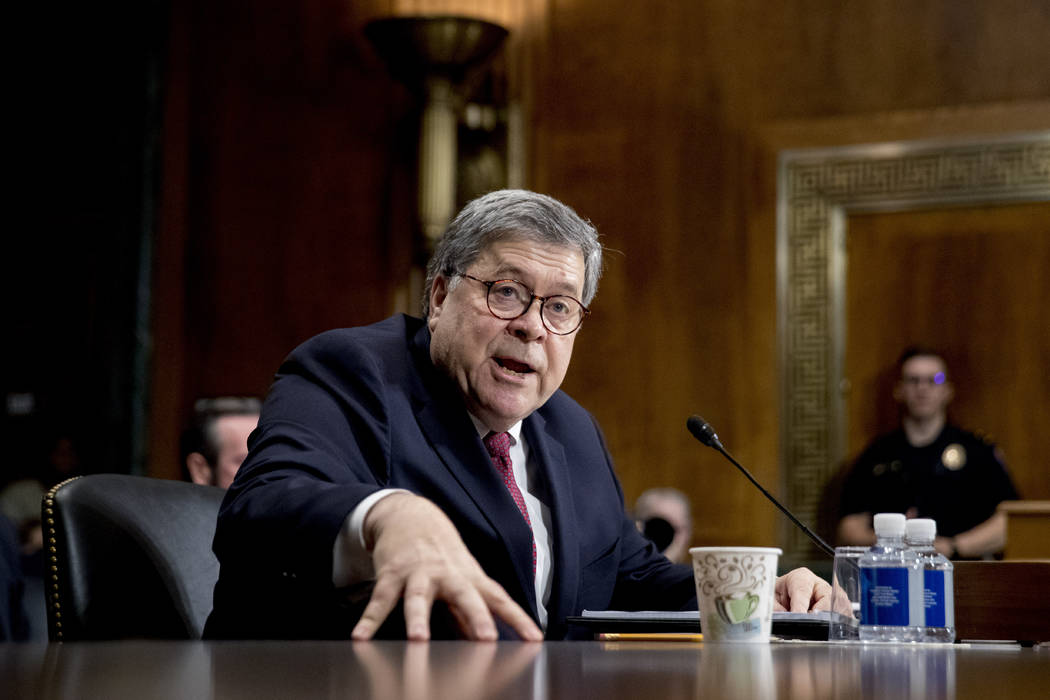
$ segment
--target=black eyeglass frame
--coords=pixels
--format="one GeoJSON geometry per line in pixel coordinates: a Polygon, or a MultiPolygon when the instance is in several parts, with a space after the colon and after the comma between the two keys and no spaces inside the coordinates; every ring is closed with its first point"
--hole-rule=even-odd
{"type": "Polygon", "coordinates": [[[578,331],[586,317],[592,312],[577,299],[569,295],[562,294],[550,295],[545,297],[536,294],[524,282],[511,278],[506,278],[489,281],[481,279],[465,273],[456,273],[460,276],[483,284],[486,288],[486,305],[490,313],[496,318],[503,320],[511,320],[522,317],[527,314],[535,300],[540,300],[540,315],[541,321],[546,329],[553,334],[562,336],[569,335],[578,331]],[[501,282],[513,282],[526,290],[530,297],[528,302],[519,314],[512,316],[502,316],[493,311],[489,296],[493,287],[501,282]],[[562,298],[569,299],[578,304],[582,311],[577,326],[569,331],[558,331],[550,327],[545,317],[544,310],[546,302],[553,298],[562,298]]]}

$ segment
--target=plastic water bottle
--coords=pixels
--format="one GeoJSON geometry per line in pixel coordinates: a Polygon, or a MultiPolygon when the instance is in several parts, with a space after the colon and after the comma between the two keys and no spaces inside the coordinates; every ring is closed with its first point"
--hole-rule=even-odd
{"type": "Polygon", "coordinates": [[[954,609],[953,563],[934,548],[934,541],[936,534],[936,522],[931,519],[911,519],[906,522],[906,542],[918,554],[923,571],[924,605],[924,622],[923,641],[952,643],[955,638],[954,609]]]}
{"type": "Polygon", "coordinates": [[[904,642],[921,641],[924,624],[924,614],[921,564],[918,555],[905,544],[905,515],[897,513],[880,513],[874,516],[876,544],[860,558],[861,602],[860,637],[862,641],[904,642]]]}

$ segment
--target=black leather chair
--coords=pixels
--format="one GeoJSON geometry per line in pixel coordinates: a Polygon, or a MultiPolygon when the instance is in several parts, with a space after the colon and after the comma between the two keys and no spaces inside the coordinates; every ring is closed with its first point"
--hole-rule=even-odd
{"type": "Polygon", "coordinates": [[[199,639],[212,605],[213,588],[218,576],[218,563],[211,550],[218,511],[224,492],[221,488],[153,478],[114,474],[101,474],[74,478],[54,486],[44,498],[43,509],[46,555],[45,588],[48,612],[48,633],[50,641],[71,641],[131,638],[199,639]]]}

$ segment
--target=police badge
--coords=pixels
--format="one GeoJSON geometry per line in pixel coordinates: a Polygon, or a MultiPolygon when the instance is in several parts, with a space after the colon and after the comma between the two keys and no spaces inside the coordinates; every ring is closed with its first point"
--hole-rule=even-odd
{"type": "Polygon", "coordinates": [[[965,466],[967,459],[966,450],[960,443],[952,443],[945,448],[942,454],[941,460],[945,467],[951,471],[955,471],[965,466]]]}

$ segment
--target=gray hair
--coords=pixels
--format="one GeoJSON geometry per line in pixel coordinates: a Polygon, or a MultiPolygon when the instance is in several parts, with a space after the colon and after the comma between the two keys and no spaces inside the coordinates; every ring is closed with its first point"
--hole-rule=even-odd
{"type": "Polygon", "coordinates": [[[430,290],[438,274],[450,279],[466,270],[488,246],[500,239],[524,239],[579,249],[584,259],[585,277],[581,302],[587,307],[595,296],[602,269],[602,249],[596,229],[568,206],[549,196],[525,190],[498,190],[472,200],[455,217],[440,240],[428,264],[422,306],[424,318],[429,314],[430,290]]]}

